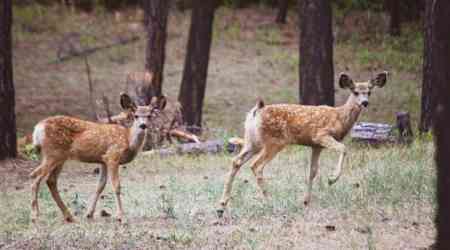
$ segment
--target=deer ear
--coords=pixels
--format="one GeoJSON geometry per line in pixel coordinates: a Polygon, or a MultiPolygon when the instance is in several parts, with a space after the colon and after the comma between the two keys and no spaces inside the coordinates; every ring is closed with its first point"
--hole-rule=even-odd
{"type": "Polygon", "coordinates": [[[158,97],[154,96],[151,98],[150,105],[150,106],[155,107],[159,106],[158,105],[158,97]]]}
{"type": "Polygon", "coordinates": [[[339,77],[339,81],[338,83],[340,87],[341,88],[345,89],[346,88],[350,89],[354,88],[354,84],[352,78],[351,80],[350,76],[345,73],[340,73],[339,77]]]}
{"type": "Polygon", "coordinates": [[[381,88],[386,84],[387,80],[388,72],[386,71],[383,72],[378,74],[374,79],[370,80],[370,82],[372,86],[376,86],[380,88],[381,88]]]}
{"type": "Polygon", "coordinates": [[[125,93],[121,93],[120,96],[120,101],[121,107],[125,110],[132,110],[134,112],[137,108],[135,103],[134,103],[129,95],[125,93]]]}

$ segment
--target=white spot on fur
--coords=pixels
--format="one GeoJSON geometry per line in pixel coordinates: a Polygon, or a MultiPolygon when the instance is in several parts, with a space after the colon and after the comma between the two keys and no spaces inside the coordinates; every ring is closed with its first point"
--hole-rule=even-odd
{"type": "Polygon", "coordinates": [[[35,146],[41,146],[43,143],[45,136],[45,122],[40,122],[34,127],[33,136],[32,134],[33,144],[35,146]]]}

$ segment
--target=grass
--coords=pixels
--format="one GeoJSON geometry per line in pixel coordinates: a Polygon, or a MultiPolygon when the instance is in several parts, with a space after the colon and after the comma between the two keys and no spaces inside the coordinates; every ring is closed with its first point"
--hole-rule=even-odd
{"type": "MultiPolygon", "coordinates": [[[[79,223],[72,225],[62,225],[62,217],[44,185],[40,194],[42,214],[39,227],[30,224],[28,190],[1,193],[0,224],[0,243],[5,242],[19,248],[23,244],[33,244],[33,249],[46,248],[53,246],[66,248],[75,247],[83,249],[99,244],[111,248],[169,248],[182,248],[197,249],[202,246],[208,248],[220,247],[225,243],[231,248],[254,249],[281,248],[300,248],[315,249],[336,244],[343,249],[363,249],[370,243],[377,249],[396,249],[399,242],[407,248],[430,245],[435,231],[432,224],[435,201],[434,196],[435,173],[432,164],[433,148],[431,142],[417,141],[409,147],[388,146],[377,148],[350,143],[350,151],[342,178],[334,186],[328,186],[327,177],[338,157],[336,153],[325,151],[321,159],[320,175],[315,182],[311,207],[305,208],[301,202],[306,188],[307,165],[309,160],[309,149],[302,147],[290,147],[270,163],[265,172],[271,197],[267,203],[260,200],[253,175],[248,167],[244,167],[236,179],[231,203],[224,222],[217,224],[215,210],[222,191],[223,180],[230,165],[231,155],[179,156],[162,159],[157,156],[142,155],[121,172],[124,205],[127,215],[127,224],[119,225],[110,218],[103,218],[97,215],[95,222],[87,222],[81,215],[86,212],[86,203],[94,191],[96,181],[90,169],[64,172],[60,186],[65,201],[76,215],[79,223]],[[325,226],[336,226],[336,231],[329,233],[325,226]],[[328,235],[318,240],[317,235],[328,235]],[[405,237],[413,238],[404,242],[405,237]],[[371,233],[364,232],[368,227],[371,233]]],[[[104,192],[105,197],[99,201],[98,213],[102,209],[110,213],[116,211],[113,196],[109,186],[104,192]]],[[[65,168],[82,168],[82,164],[72,163],[65,168]]]]}
{"type": "MultiPolygon", "coordinates": [[[[17,188],[31,183],[19,183],[14,187],[0,188],[0,249],[89,249],[93,248],[118,249],[382,249],[415,249],[430,245],[436,232],[433,226],[435,173],[432,163],[433,146],[430,139],[417,140],[409,147],[387,145],[376,148],[345,141],[350,151],[342,178],[333,186],[328,186],[327,177],[337,160],[337,153],[323,152],[320,172],[315,182],[311,207],[305,208],[302,201],[306,188],[305,179],[308,174],[309,149],[298,146],[288,148],[269,164],[265,173],[272,198],[266,203],[260,201],[252,172],[245,166],[236,179],[230,206],[224,221],[218,221],[215,214],[216,204],[221,195],[224,178],[231,164],[231,155],[178,156],[167,158],[143,154],[121,171],[124,205],[128,220],[126,224],[120,225],[111,218],[97,216],[93,223],[83,218],[90,195],[94,192],[97,178],[85,164],[68,163],[60,179],[61,195],[80,223],[63,225],[61,215],[44,184],[41,189],[40,200],[42,215],[38,226],[30,225],[30,189],[17,188]]],[[[99,9],[93,14],[78,13],[57,5],[45,8],[33,5],[14,8],[14,73],[17,92],[17,116],[19,133],[28,133],[36,122],[49,115],[66,114],[88,118],[90,110],[84,61],[78,57],[63,63],[55,63],[57,50],[66,34],[76,32],[80,34],[80,47],[97,46],[113,41],[118,37],[138,35],[141,39],[136,43],[100,51],[89,56],[97,97],[104,93],[114,101],[124,86],[126,72],[143,70],[145,43],[145,31],[139,24],[143,13],[133,9],[122,11],[120,19],[99,9]]],[[[257,97],[263,97],[266,103],[298,102],[298,39],[297,20],[291,15],[286,26],[273,25],[273,10],[260,7],[246,9],[219,8],[215,21],[204,113],[204,122],[210,136],[225,138],[242,134],[244,115],[254,104],[257,97]]],[[[378,70],[387,70],[391,73],[386,87],[375,91],[371,98],[371,106],[359,120],[394,123],[396,110],[410,110],[414,128],[419,114],[421,61],[423,40],[417,25],[406,26],[401,37],[391,38],[383,33],[384,25],[376,15],[356,14],[336,16],[335,72],[349,71],[356,80],[367,80],[378,70]],[[358,18],[360,25],[345,26],[353,18],[358,18]]],[[[170,15],[164,91],[172,100],[177,97],[182,74],[189,23],[189,12],[170,15]]],[[[103,210],[112,215],[115,210],[114,196],[108,184],[96,211],[103,210]]],[[[337,104],[343,103],[349,93],[336,89],[337,104]]],[[[113,111],[118,111],[118,103],[112,101],[113,111]]],[[[30,148],[26,153],[37,158],[30,148]]]]}

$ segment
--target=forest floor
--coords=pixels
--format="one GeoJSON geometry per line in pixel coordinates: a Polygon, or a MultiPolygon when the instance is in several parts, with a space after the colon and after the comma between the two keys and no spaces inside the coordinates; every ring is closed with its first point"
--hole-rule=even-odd
{"type": "MultiPolygon", "coordinates": [[[[333,152],[325,152],[321,160],[321,172],[315,182],[311,207],[305,208],[303,202],[310,150],[300,146],[288,148],[269,164],[265,173],[271,195],[269,202],[261,202],[250,169],[244,167],[236,180],[230,207],[223,220],[218,220],[215,211],[226,173],[230,167],[232,155],[226,154],[161,158],[155,155],[143,154],[121,171],[124,205],[127,216],[127,223],[119,224],[111,217],[98,215],[93,223],[83,218],[89,196],[94,193],[97,176],[93,173],[94,166],[72,162],[68,163],[58,183],[64,199],[79,223],[65,224],[44,183],[40,195],[42,214],[38,225],[30,224],[30,180],[26,177],[30,169],[39,163],[1,162],[0,183],[0,249],[7,249],[244,249],[425,249],[434,242],[435,231],[433,224],[435,171],[432,164],[433,146],[430,138],[423,138],[408,147],[391,145],[375,148],[346,141],[350,152],[342,178],[333,186],[327,186],[327,178],[338,156],[333,152]]],[[[118,112],[118,94],[125,88],[126,73],[144,70],[145,32],[140,24],[142,13],[133,9],[111,15],[99,9],[92,14],[77,13],[61,7],[24,6],[14,8],[14,76],[17,93],[17,111],[18,129],[21,134],[29,133],[36,122],[50,115],[65,114],[88,118],[92,109],[89,105],[87,76],[83,57],[59,62],[56,55],[67,55],[68,51],[110,44],[136,35],[140,38],[137,42],[101,50],[88,56],[94,80],[96,97],[106,94],[113,103],[113,111],[118,112]]],[[[205,126],[211,131],[210,136],[225,138],[241,134],[244,115],[254,104],[257,97],[262,97],[266,103],[298,102],[298,34],[296,13],[290,13],[287,26],[273,24],[274,10],[255,7],[240,10],[220,8],[216,15],[204,111],[205,126]]],[[[371,105],[359,120],[394,123],[396,111],[406,110],[411,113],[414,128],[419,114],[422,47],[423,41],[418,24],[405,26],[401,38],[392,38],[386,35],[387,20],[382,13],[355,12],[350,15],[335,14],[335,73],[346,70],[357,80],[367,80],[379,70],[389,70],[390,77],[385,88],[377,90],[371,97],[371,105]]],[[[174,12],[170,17],[163,93],[176,100],[181,80],[190,13],[174,12]]],[[[115,207],[111,190],[108,185],[96,211],[114,215],[115,207]]],[[[336,88],[337,104],[343,103],[348,93],[336,88]]]]}

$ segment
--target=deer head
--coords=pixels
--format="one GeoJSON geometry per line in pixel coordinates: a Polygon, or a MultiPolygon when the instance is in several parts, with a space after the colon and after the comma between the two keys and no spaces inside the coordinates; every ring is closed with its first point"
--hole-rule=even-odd
{"type": "Polygon", "coordinates": [[[133,118],[133,122],[132,129],[137,132],[142,132],[141,133],[146,131],[150,124],[150,120],[155,117],[159,115],[160,111],[164,109],[166,105],[166,100],[165,96],[153,97],[149,105],[139,106],[132,100],[130,96],[124,93],[121,93],[120,98],[120,102],[121,106],[126,114],[132,114],[127,116],[133,118]]]}
{"type": "Polygon", "coordinates": [[[360,106],[368,107],[369,103],[369,98],[371,94],[372,88],[377,87],[382,88],[386,84],[388,72],[384,71],[385,72],[380,73],[374,78],[370,80],[363,82],[353,82],[350,76],[342,72],[339,77],[339,86],[344,89],[349,89],[351,92],[351,98],[360,106]]]}

